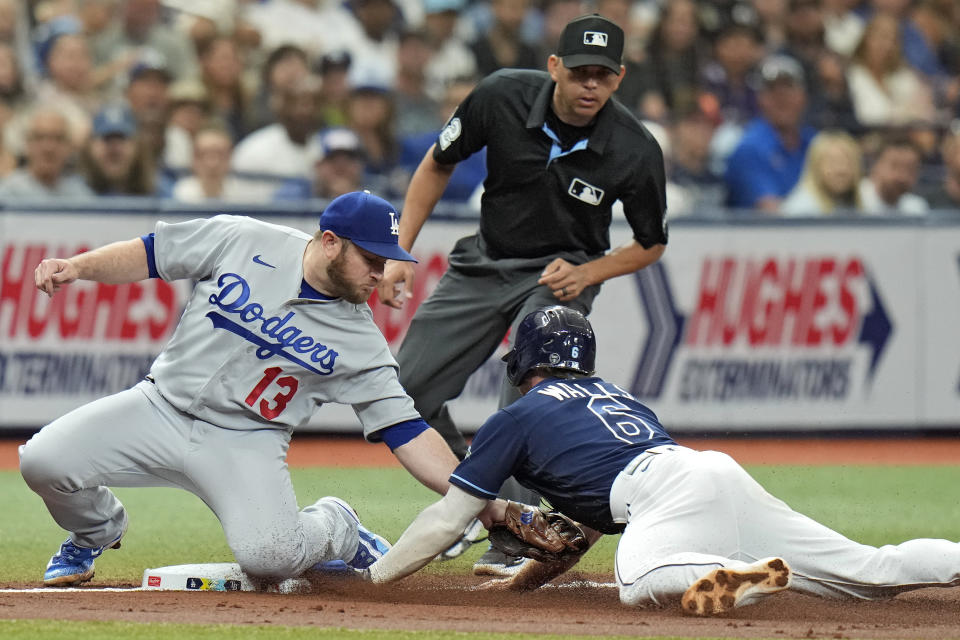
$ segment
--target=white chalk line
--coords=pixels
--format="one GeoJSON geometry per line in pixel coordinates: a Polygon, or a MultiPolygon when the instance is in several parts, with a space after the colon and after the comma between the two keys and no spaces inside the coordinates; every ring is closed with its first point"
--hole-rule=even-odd
{"type": "MultiPolygon", "coordinates": [[[[34,588],[0,588],[0,593],[75,593],[79,592],[90,593],[120,592],[124,593],[133,592],[189,591],[187,590],[175,590],[145,589],[141,587],[38,587],[34,588]]],[[[591,581],[574,581],[569,583],[549,584],[540,587],[544,589],[556,588],[560,589],[579,588],[616,588],[616,583],[603,583],[591,581]]],[[[213,590],[197,590],[206,592],[210,592],[213,590]]],[[[228,593],[222,590],[217,593],[228,593]]]]}
{"type": "Polygon", "coordinates": [[[92,593],[146,591],[139,587],[128,587],[124,588],[110,587],[101,588],[93,587],[38,587],[34,588],[6,588],[0,589],[0,593],[54,593],[77,592],[90,592],[92,593]]]}

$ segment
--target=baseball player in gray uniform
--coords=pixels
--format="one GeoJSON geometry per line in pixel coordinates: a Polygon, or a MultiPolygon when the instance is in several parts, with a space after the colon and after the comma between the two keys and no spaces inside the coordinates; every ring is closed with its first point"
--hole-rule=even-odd
{"type": "Polygon", "coordinates": [[[109,283],[128,283],[152,277],[196,280],[196,285],[173,336],[153,364],[147,379],[130,389],[80,407],[44,427],[20,449],[20,470],[28,486],[41,496],[56,522],[71,533],[47,566],[45,585],[76,585],[92,579],[95,559],[107,548],[117,547],[127,527],[127,511],[107,486],[168,486],[184,488],[202,499],[219,518],[232,551],[242,570],[254,579],[278,580],[303,574],[320,563],[347,564],[356,569],[366,567],[390,547],[385,540],[362,527],[355,511],[340,498],[326,497],[299,511],[285,459],[292,431],[309,420],[326,401],[352,405],[369,441],[383,441],[418,481],[442,494],[457,460],[440,435],[423,421],[397,379],[397,366],[365,303],[382,276],[386,259],[413,260],[397,243],[399,215],[389,202],[365,192],[353,192],[333,200],[320,218],[320,230],[313,235],[244,217],[224,215],[172,224],[158,222],[154,233],[65,259],[44,259],[35,271],[36,287],[52,296],[59,288],[78,279],[109,283]]]}

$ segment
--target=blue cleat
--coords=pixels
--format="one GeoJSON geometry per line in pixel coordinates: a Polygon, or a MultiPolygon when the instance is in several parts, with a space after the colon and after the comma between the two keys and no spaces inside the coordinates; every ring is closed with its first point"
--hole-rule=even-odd
{"type": "Polygon", "coordinates": [[[94,578],[94,559],[98,557],[108,548],[119,548],[122,535],[114,541],[102,547],[94,548],[78,547],[69,537],[61,546],[59,552],[50,559],[44,574],[44,586],[77,586],[94,578]]]}
{"type": "Polygon", "coordinates": [[[319,563],[314,566],[314,570],[324,573],[343,573],[366,569],[385,554],[391,547],[390,543],[384,538],[370,531],[361,524],[357,513],[349,504],[337,497],[328,496],[320,499],[333,502],[342,509],[356,522],[359,536],[359,542],[356,554],[350,561],[336,560],[319,563]]]}

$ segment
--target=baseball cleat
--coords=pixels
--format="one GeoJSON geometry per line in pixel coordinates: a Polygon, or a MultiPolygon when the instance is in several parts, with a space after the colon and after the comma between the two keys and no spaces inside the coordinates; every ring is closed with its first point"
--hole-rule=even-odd
{"type": "Polygon", "coordinates": [[[336,560],[320,563],[314,567],[317,571],[336,573],[345,570],[344,564],[352,569],[361,570],[367,568],[384,555],[391,547],[390,543],[384,538],[367,529],[361,524],[358,514],[348,503],[337,497],[329,496],[320,499],[335,503],[349,515],[356,523],[358,531],[359,542],[355,556],[349,561],[336,560]]]}
{"type": "Polygon", "coordinates": [[[527,561],[527,558],[516,556],[509,556],[491,546],[477,561],[474,565],[473,570],[474,575],[489,576],[509,577],[517,574],[527,561]]]}
{"type": "Polygon", "coordinates": [[[98,557],[108,548],[119,548],[122,535],[114,541],[102,547],[92,548],[79,547],[69,538],[60,546],[60,550],[51,558],[44,573],[44,586],[77,586],[91,580],[95,576],[94,559],[98,557]]]}
{"type": "Polygon", "coordinates": [[[774,557],[763,559],[741,568],[720,568],[712,571],[693,583],[682,596],[681,603],[683,612],[690,615],[706,616],[724,613],[755,598],[787,589],[791,579],[791,569],[783,559],[774,557]]]}

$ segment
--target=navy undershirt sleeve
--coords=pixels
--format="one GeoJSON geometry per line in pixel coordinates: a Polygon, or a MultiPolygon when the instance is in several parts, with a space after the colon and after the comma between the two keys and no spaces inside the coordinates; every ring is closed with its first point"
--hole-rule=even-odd
{"type": "Polygon", "coordinates": [[[380,430],[377,434],[382,440],[392,451],[408,442],[416,437],[421,433],[430,428],[428,424],[421,418],[417,418],[395,424],[380,430]]]}
{"type": "Polygon", "coordinates": [[[155,236],[154,232],[141,236],[146,252],[148,267],[149,278],[159,278],[159,276],[156,265],[154,244],[155,236]]]}

